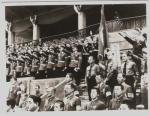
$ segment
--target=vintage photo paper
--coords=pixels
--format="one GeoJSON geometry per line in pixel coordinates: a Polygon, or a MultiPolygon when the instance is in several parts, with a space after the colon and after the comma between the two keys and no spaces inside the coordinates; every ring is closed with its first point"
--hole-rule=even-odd
{"type": "Polygon", "coordinates": [[[38,4],[31,2],[33,4],[12,3],[6,2],[1,3],[3,4],[4,16],[3,29],[4,57],[5,61],[3,61],[4,67],[3,77],[5,88],[5,99],[3,109],[7,112],[34,112],[73,111],[108,111],[113,110],[117,111],[128,110],[126,111],[135,110],[148,110],[149,106],[148,92],[148,76],[149,72],[148,61],[148,41],[147,37],[148,33],[148,15],[147,11],[148,3],[146,2],[132,3],[128,2],[120,3],[106,2],[108,3],[94,2],[89,4],[80,2],[68,4],[67,2],[62,4],[50,4],[50,2],[47,4],[38,4]]]}

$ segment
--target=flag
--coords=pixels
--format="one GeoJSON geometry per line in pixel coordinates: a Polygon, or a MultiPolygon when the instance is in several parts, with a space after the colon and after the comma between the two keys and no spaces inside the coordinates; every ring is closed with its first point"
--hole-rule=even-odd
{"type": "Polygon", "coordinates": [[[101,16],[99,29],[99,33],[98,48],[98,54],[101,55],[99,54],[103,55],[104,51],[105,48],[109,48],[108,32],[107,28],[106,23],[104,12],[104,5],[102,5],[101,10],[101,16]]]}

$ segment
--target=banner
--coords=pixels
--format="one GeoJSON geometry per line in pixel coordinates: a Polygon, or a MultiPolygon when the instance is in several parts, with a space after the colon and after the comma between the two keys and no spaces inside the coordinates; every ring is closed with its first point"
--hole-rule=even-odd
{"type": "Polygon", "coordinates": [[[104,5],[102,5],[101,10],[101,17],[99,31],[99,38],[98,42],[99,40],[98,45],[98,50],[99,50],[98,54],[104,55],[103,54],[104,49],[109,47],[108,32],[106,25],[106,22],[104,12],[104,5]]]}

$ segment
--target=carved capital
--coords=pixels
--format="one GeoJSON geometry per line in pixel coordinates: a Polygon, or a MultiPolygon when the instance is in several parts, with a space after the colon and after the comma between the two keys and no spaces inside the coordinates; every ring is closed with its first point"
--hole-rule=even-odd
{"type": "Polygon", "coordinates": [[[74,5],[74,9],[76,13],[80,13],[82,10],[82,5],[74,5]]]}
{"type": "Polygon", "coordinates": [[[12,23],[11,22],[7,22],[6,25],[6,29],[7,31],[11,31],[12,29],[12,23]]]}
{"type": "Polygon", "coordinates": [[[30,20],[33,25],[36,25],[37,23],[37,15],[33,15],[35,16],[30,16],[30,20]]]}

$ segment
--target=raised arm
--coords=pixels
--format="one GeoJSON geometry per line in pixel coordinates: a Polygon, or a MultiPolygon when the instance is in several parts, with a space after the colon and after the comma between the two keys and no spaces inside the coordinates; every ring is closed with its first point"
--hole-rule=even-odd
{"type": "Polygon", "coordinates": [[[121,36],[131,44],[132,44],[132,45],[136,42],[131,38],[124,32],[125,33],[119,33],[121,36]]]}

